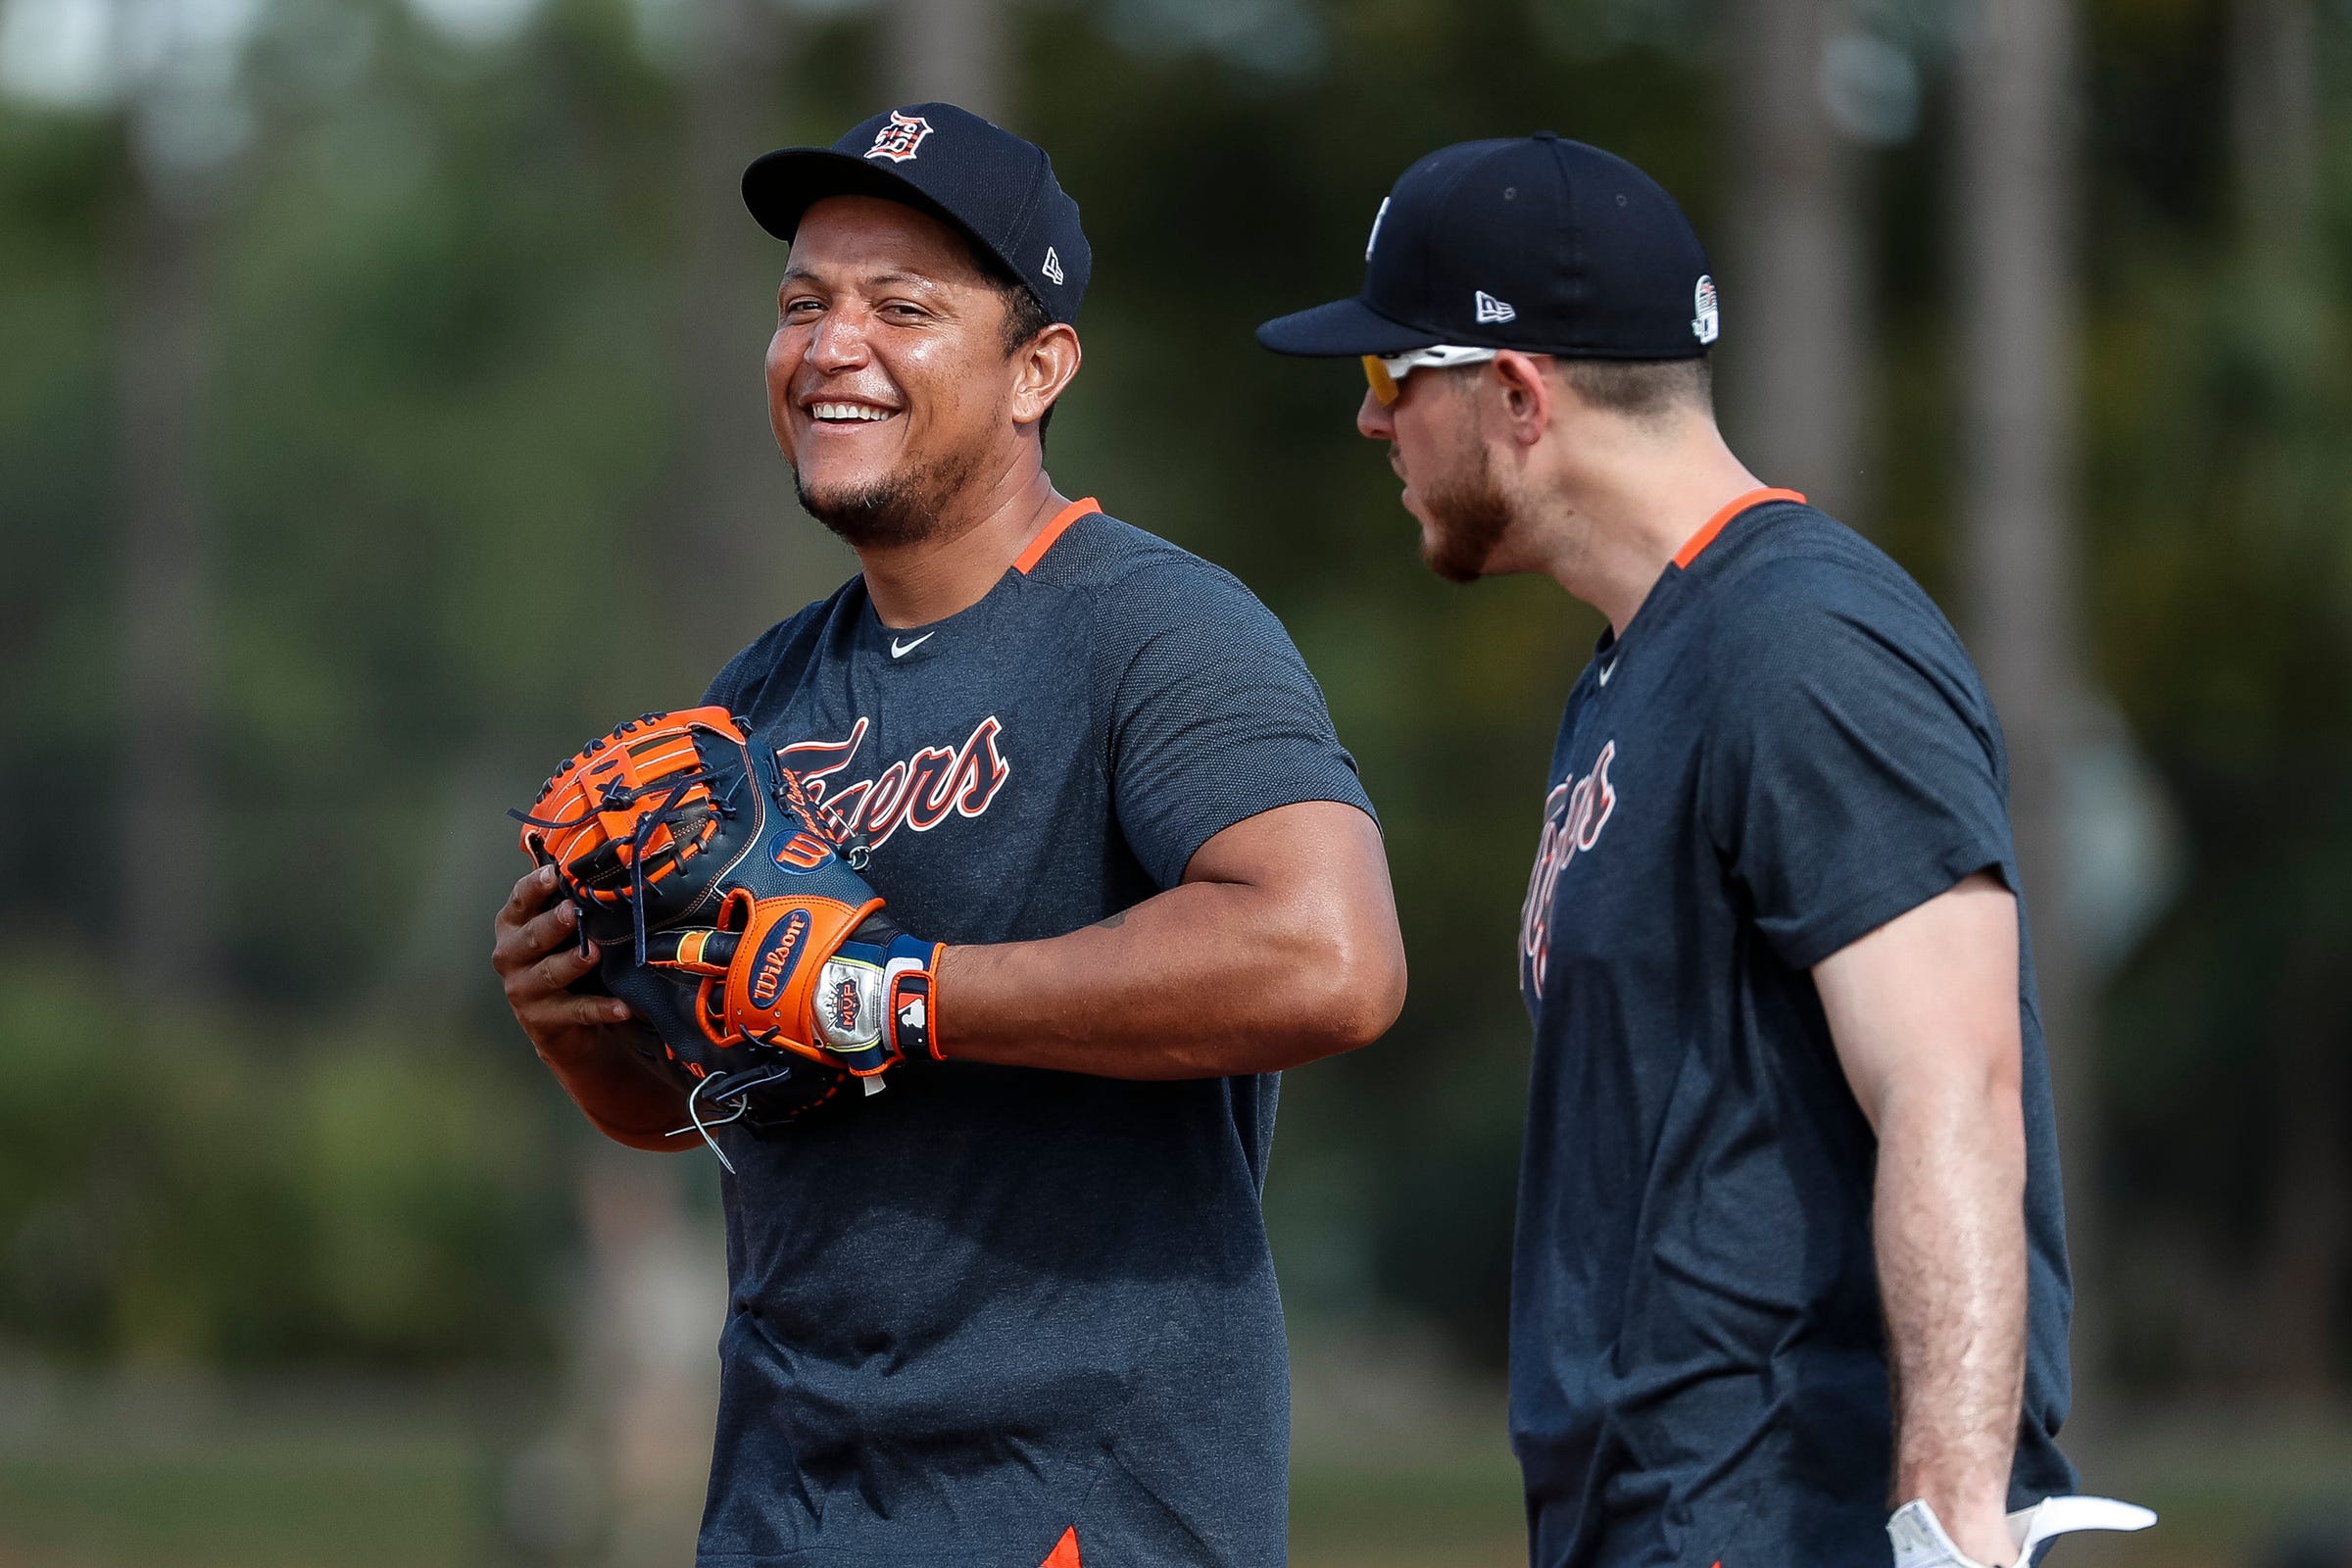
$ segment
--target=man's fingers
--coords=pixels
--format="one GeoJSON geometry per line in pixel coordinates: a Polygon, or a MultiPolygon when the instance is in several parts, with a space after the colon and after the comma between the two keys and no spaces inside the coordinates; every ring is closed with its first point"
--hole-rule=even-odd
{"type": "Polygon", "coordinates": [[[525,999],[535,996],[549,996],[565,991],[569,986],[596,967],[601,949],[592,942],[584,956],[576,945],[563,946],[517,975],[514,991],[525,999]]]}
{"type": "Polygon", "coordinates": [[[503,974],[518,970],[556,950],[568,945],[576,949],[578,908],[566,900],[538,914],[519,926],[505,926],[500,930],[493,954],[493,965],[503,974]]]}
{"type": "Polygon", "coordinates": [[[583,1026],[616,1025],[627,1021],[632,1015],[626,1004],[611,997],[577,996],[561,996],[545,1002],[537,1015],[550,1023],[583,1026]]]}
{"type": "Polygon", "coordinates": [[[518,879],[500,912],[500,924],[518,927],[537,909],[545,904],[555,891],[557,883],[555,866],[542,865],[535,868],[518,879]]]}

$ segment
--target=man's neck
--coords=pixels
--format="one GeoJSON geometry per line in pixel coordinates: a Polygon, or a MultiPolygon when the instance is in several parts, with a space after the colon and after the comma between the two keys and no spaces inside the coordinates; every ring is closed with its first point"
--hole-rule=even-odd
{"type": "Polygon", "coordinates": [[[1008,471],[983,492],[965,491],[956,510],[962,514],[930,538],[908,545],[858,551],[868,592],[882,624],[896,628],[923,625],[954,614],[983,599],[1036,534],[1066,505],[1042,467],[1028,465],[1024,470],[1008,471]]]}
{"type": "Polygon", "coordinates": [[[1725,445],[1709,421],[1702,434],[1623,463],[1600,465],[1583,473],[1558,502],[1568,514],[1554,531],[1562,546],[1550,553],[1543,568],[1573,596],[1600,611],[1621,637],[1671,562],[1720,509],[1762,484],[1725,445]]]}

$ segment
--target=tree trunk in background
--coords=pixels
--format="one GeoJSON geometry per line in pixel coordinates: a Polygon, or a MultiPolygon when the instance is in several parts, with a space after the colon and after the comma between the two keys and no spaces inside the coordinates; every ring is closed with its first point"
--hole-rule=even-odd
{"type": "Polygon", "coordinates": [[[2074,1369],[2084,1396],[2096,1388],[2108,1350],[2098,1179],[2100,1149],[2096,1012],[2069,923],[2062,783],[2083,699],[2079,547],[2073,511],[2077,318],[2071,212],[2075,177],[2074,6],[2068,0],[1977,0],[1958,65],[1954,273],[1959,287],[1962,555],[1972,651],[1981,663],[2009,741],[2013,824],[2028,896],[2043,1023],[2055,1084],[2072,1255],[2078,1284],[2074,1369]]]}
{"type": "MultiPolygon", "coordinates": [[[[763,368],[787,248],[760,228],[742,203],[740,177],[750,160],[783,142],[788,34],[781,9],[769,0],[692,0],[687,9],[676,344],[682,433],[678,465],[642,545],[667,613],[650,655],[674,684],[673,706],[692,704],[721,664],[752,638],[848,576],[820,527],[799,511],[767,418],[763,368]]],[[[611,1501],[611,1568],[650,1568],[689,1558],[711,1451],[717,1386],[712,1346],[723,1323],[726,1281],[723,1253],[708,1217],[693,1212],[684,1162],[617,1149],[598,1139],[580,1170],[577,1200],[586,1223],[590,1305],[578,1378],[611,1501]]]]}
{"type": "Polygon", "coordinates": [[[198,462],[206,381],[203,270],[204,197],[194,179],[169,190],[164,179],[142,172],[118,231],[119,376],[117,453],[123,507],[121,592],[125,810],[123,886],[138,889],[123,905],[125,951],[139,955],[135,984],[151,1001],[179,1000],[203,992],[216,978],[207,862],[213,832],[206,783],[213,773],[206,760],[211,632],[202,475],[198,462]]]}
{"type": "Polygon", "coordinates": [[[2244,237],[2258,257],[2303,271],[2318,176],[2319,131],[2316,21],[2311,0],[2235,0],[2231,15],[2230,100],[2235,175],[2244,237]]]}
{"type": "Polygon", "coordinates": [[[778,451],[766,416],[763,365],[786,250],[752,220],[741,198],[741,174],[752,159],[784,141],[786,25],[773,0],[695,0],[689,9],[690,80],[686,93],[678,348],[685,442],[678,473],[650,547],[658,564],[654,579],[673,585],[665,653],[676,661],[683,700],[693,698],[726,659],[769,625],[833,588],[855,567],[793,501],[790,469],[778,451]]]}
{"type": "Polygon", "coordinates": [[[690,1560],[711,1453],[716,1393],[715,1341],[726,1316],[727,1279],[724,1250],[713,1226],[697,1221],[690,1206],[685,1157],[648,1155],[600,1141],[584,1164],[580,1191],[591,1286],[583,1332],[584,1393],[600,1446],[612,1519],[610,1568],[658,1568],[690,1560]]]}
{"type": "Polygon", "coordinates": [[[1004,0],[897,0],[898,24],[885,29],[881,62],[884,93],[897,104],[937,100],[952,102],[986,119],[1000,122],[1010,110],[1010,38],[1004,0]]]}
{"type": "Polygon", "coordinates": [[[1803,490],[1815,504],[1858,526],[1868,514],[1862,461],[1869,375],[1869,300],[1856,149],[1829,119],[1820,81],[1824,46],[1843,9],[1838,0],[1734,0],[1728,10],[1727,156],[1733,193],[1720,277],[1726,322],[1721,358],[1724,421],[1732,444],[1766,482],[1803,490]]]}
{"type": "MultiPolygon", "coordinates": [[[[2275,1065],[2277,1113],[2265,1264],[2257,1288],[2264,1362],[2279,1393],[2306,1397],[2323,1396],[2332,1383],[2331,1329],[2345,1265],[2346,1228],[2352,1224],[2352,1163],[2348,1163],[2341,1118],[2352,1089],[2344,1048],[2346,1015],[2329,940],[2334,923],[2323,920],[2284,959],[2266,1022],[2275,1065]]],[[[2273,298],[2316,299],[2322,287],[2312,244],[2319,160],[2318,83],[2312,0],[2234,0],[2230,64],[2235,181],[2247,286],[2273,298]]],[[[2274,470],[2268,490],[2287,513],[2278,521],[2297,532],[2315,527],[2294,479],[2297,446],[2312,439],[2324,416],[2306,407],[2280,420],[2258,458],[2274,470]]],[[[2289,399],[2308,399],[2307,383],[2280,367],[2280,384],[2289,399]]]]}

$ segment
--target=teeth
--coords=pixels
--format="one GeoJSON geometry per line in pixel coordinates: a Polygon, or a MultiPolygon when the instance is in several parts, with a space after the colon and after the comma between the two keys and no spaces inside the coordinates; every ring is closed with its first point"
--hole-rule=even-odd
{"type": "Polygon", "coordinates": [[[878,421],[890,417],[893,411],[860,404],[819,402],[811,405],[811,413],[818,420],[878,421]]]}

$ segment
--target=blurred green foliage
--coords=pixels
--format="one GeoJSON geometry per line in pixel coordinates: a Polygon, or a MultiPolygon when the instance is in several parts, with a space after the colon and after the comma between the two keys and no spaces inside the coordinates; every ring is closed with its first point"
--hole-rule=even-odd
{"type": "MultiPolygon", "coordinates": [[[[621,0],[551,0],[508,41],[453,41],[392,0],[275,0],[237,78],[256,132],[227,162],[164,180],[195,212],[206,370],[194,493],[208,535],[207,744],[185,766],[216,824],[207,916],[223,961],[210,996],[144,1000],[102,956],[139,883],[101,833],[137,737],[122,722],[122,385],[145,347],[122,339],[125,218],[146,195],[127,116],[0,99],[0,710],[12,877],[0,916],[21,956],[0,976],[0,1339],[80,1358],[435,1361],[535,1358],[564,1330],[550,1292],[571,1245],[565,1177],[579,1134],[506,1018],[483,959],[490,907],[521,865],[500,812],[613,715],[691,697],[708,673],[665,602],[635,622],[613,609],[644,589],[742,571],[696,534],[676,498],[695,436],[680,333],[698,311],[741,327],[741,397],[754,405],[768,298],[688,299],[691,81],[621,0]]],[[[1390,1043],[1293,1078],[1268,1204],[1295,1312],[1434,1320],[1473,1356],[1498,1357],[1525,1047],[1510,947],[1553,723],[1598,621],[1543,583],[1447,588],[1422,571],[1387,466],[1353,434],[1348,368],[1271,361],[1249,337],[1258,318],[1354,289],[1370,213],[1398,169],[1443,141],[1552,126],[1642,162],[1715,234],[1724,214],[1721,18],[1704,0],[1290,0],[1230,38],[1139,0],[1019,6],[1015,126],[1050,147],[1096,245],[1085,369],[1053,431],[1058,482],[1234,569],[1284,616],[1319,676],[1385,819],[1413,969],[1413,999],[1390,1043]]],[[[2321,7],[2321,172],[2311,252],[2288,267],[2245,250],[2230,191],[2225,0],[2098,0],[2085,15],[2083,502],[2093,667],[2176,795],[2193,848],[2189,886],[2106,998],[2113,1248],[2167,1260],[2136,1276],[2129,1370],[2155,1389],[2219,1374],[2210,1325],[2274,1250],[2282,1175],[2272,1138],[2316,1041],[2342,1052],[2343,875],[2352,869],[2352,476],[2341,433],[2352,411],[2352,129],[2343,8],[2321,7]]],[[[1947,59],[1921,27],[1927,116],[1916,139],[1867,156],[1879,385],[1869,530],[1951,602],[1947,59]]],[[[760,145],[828,139],[877,104],[886,31],[855,7],[791,9],[760,145]]],[[[833,585],[841,556],[802,554],[761,613],[778,616],[833,585]]],[[[768,453],[767,525],[808,532],[768,453]]]]}
{"type": "Polygon", "coordinates": [[[85,959],[55,955],[0,972],[0,1220],[10,1244],[0,1255],[0,1325],[55,1354],[86,1363],[247,1365],[353,1358],[397,1365],[543,1358],[551,1347],[548,1298],[570,1232],[546,1109],[480,1041],[420,1045],[384,1026],[273,1029],[228,1013],[131,1008],[113,998],[110,977],[85,959]]]}

